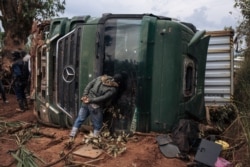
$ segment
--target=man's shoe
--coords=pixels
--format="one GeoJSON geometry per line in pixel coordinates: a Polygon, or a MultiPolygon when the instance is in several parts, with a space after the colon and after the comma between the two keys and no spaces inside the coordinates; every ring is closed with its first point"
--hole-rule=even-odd
{"type": "Polygon", "coordinates": [[[18,100],[19,108],[20,109],[16,111],[19,111],[24,112],[25,111],[24,102],[23,100],[18,100]]]}

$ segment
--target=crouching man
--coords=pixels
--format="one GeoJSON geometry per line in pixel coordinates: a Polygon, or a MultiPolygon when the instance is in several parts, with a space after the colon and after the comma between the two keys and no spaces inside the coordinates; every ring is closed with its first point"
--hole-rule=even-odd
{"type": "Polygon", "coordinates": [[[84,90],[82,99],[81,97],[82,103],[82,105],[79,111],[78,116],[75,121],[73,125],[72,129],[70,133],[70,140],[72,140],[73,141],[76,135],[78,130],[83,123],[87,118],[90,115],[93,126],[94,132],[94,136],[98,136],[103,125],[103,114],[104,110],[112,101],[116,96],[120,85],[123,79],[122,75],[120,74],[115,74],[113,77],[105,75],[97,77],[97,78],[88,83],[85,89],[84,90]]]}

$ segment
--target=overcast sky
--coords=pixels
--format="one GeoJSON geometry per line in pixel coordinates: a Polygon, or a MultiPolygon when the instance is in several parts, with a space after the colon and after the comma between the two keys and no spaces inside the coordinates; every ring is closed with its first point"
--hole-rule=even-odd
{"type": "Polygon", "coordinates": [[[163,16],[175,18],[181,21],[193,23],[198,29],[203,30],[203,29],[208,31],[213,30],[222,30],[226,25],[227,27],[231,26],[235,28],[240,17],[239,11],[234,8],[234,0],[99,0],[95,1],[73,0],[66,0],[66,10],[62,16],[65,16],[71,18],[72,16],[89,15],[96,17],[100,17],[103,13],[124,14],[137,14],[150,13],[163,16]]]}

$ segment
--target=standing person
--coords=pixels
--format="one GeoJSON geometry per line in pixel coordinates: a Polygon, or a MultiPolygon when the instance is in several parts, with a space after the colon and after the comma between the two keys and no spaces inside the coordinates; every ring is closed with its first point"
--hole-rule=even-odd
{"type": "Polygon", "coordinates": [[[23,57],[24,64],[26,67],[24,68],[28,71],[24,72],[27,73],[28,77],[26,86],[25,91],[25,92],[27,95],[28,97],[30,94],[30,89],[31,77],[31,73],[30,58],[31,58],[30,54],[25,51],[21,51],[23,52],[21,53],[23,57]]]}
{"type": "Polygon", "coordinates": [[[14,86],[14,90],[16,95],[19,106],[19,109],[16,110],[19,111],[23,112],[28,109],[28,105],[25,93],[25,89],[27,84],[28,78],[27,70],[27,66],[25,66],[22,55],[19,51],[16,51],[12,53],[14,63],[13,63],[11,68],[12,70],[12,74],[14,86]]]}
{"type": "Polygon", "coordinates": [[[1,76],[0,77],[0,89],[1,97],[4,103],[9,103],[6,97],[5,91],[3,86],[1,76]]]}
{"type": "Polygon", "coordinates": [[[70,134],[70,141],[74,141],[73,140],[79,128],[89,115],[91,116],[91,120],[93,124],[94,132],[94,136],[98,136],[103,125],[103,114],[105,107],[107,107],[117,95],[118,89],[123,79],[121,74],[116,74],[112,77],[106,75],[100,76],[88,83],[85,89],[84,90],[82,99],[81,97],[82,103],[82,105],[79,111],[78,116],[75,121],[71,131],[70,134]]]}
{"type": "Polygon", "coordinates": [[[2,68],[2,57],[0,54],[0,64],[1,62],[0,67],[0,89],[1,97],[0,97],[3,101],[4,103],[8,103],[8,101],[6,97],[5,91],[2,80],[4,76],[4,70],[2,68]]]}

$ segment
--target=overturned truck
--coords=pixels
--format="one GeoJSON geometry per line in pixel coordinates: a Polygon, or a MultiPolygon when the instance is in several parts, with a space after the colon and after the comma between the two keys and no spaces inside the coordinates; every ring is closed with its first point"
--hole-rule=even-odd
{"type": "Polygon", "coordinates": [[[99,18],[88,16],[82,16],[70,18],[57,18],[52,20],[49,27],[45,33],[46,43],[37,47],[34,61],[36,69],[34,73],[35,103],[34,111],[40,121],[62,127],[71,127],[74,120],[78,114],[78,110],[81,104],[81,98],[83,90],[89,81],[102,74],[112,75],[119,72],[126,72],[127,76],[126,89],[118,100],[115,112],[123,116],[115,118],[115,123],[117,128],[129,129],[136,127],[136,131],[147,132],[151,131],[160,132],[168,132],[178,120],[182,118],[194,118],[201,119],[205,118],[204,91],[204,83],[207,52],[210,36],[206,35],[205,31],[198,31],[195,26],[190,23],[180,22],[167,17],[157,16],[150,14],[104,14],[99,18]]]}

